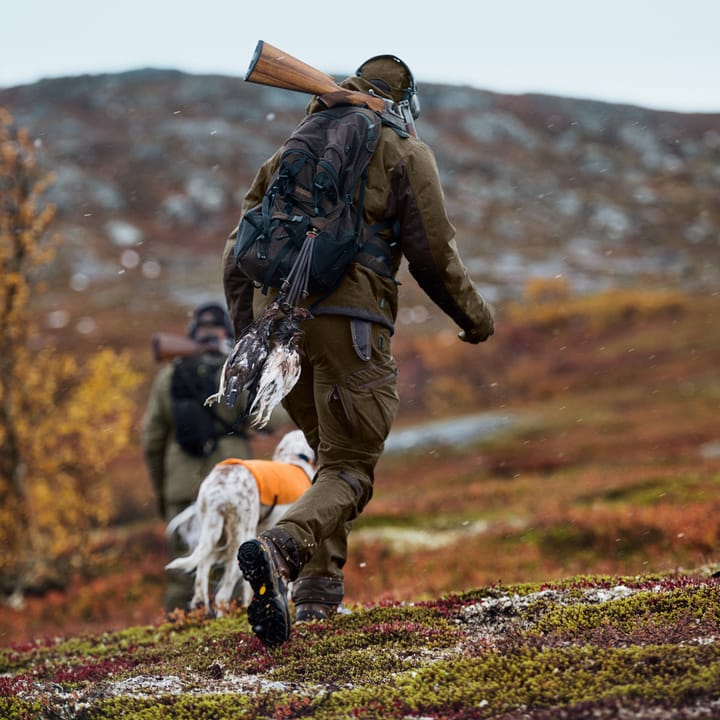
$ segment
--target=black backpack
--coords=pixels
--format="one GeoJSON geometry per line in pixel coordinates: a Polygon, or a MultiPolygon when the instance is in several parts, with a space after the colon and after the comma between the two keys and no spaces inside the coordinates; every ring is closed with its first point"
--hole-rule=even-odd
{"type": "Polygon", "coordinates": [[[337,286],[349,265],[377,228],[368,228],[362,213],[368,165],[380,136],[381,120],[376,113],[358,106],[337,106],[307,115],[283,145],[278,168],[261,203],[247,212],[240,222],[235,247],[236,263],[246,276],[261,285],[265,294],[269,287],[288,290],[296,287],[289,300],[291,304],[305,291],[329,293],[337,286]],[[353,204],[357,193],[357,207],[353,204]]]}
{"type": "Polygon", "coordinates": [[[205,398],[217,391],[218,373],[224,361],[224,356],[217,354],[217,363],[208,362],[206,353],[175,360],[170,386],[171,408],[175,432],[175,440],[184,451],[193,456],[206,457],[212,454],[217,446],[217,441],[220,436],[230,434],[234,431],[234,427],[217,415],[213,408],[204,406],[205,398]]]}

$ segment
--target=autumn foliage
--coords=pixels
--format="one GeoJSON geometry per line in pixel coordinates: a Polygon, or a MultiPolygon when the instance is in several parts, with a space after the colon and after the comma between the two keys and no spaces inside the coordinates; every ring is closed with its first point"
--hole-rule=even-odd
{"type": "Polygon", "coordinates": [[[133,407],[130,394],[139,381],[127,358],[105,349],[83,360],[56,351],[32,321],[32,303],[42,289],[38,279],[40,269],[52,260],[56,239],[46,237],[55,211],[41,199],[51,180],[37,165],[33,142],[4,109],[0,108],[0,544],[5,549],[0,560],[0,586],[19,602],[26,590],[51,580],[60,583],[70,567],[83,566],[86,531],[107,522],[110,512],[109,492],[102,473],[128,443],[133,407]]]}

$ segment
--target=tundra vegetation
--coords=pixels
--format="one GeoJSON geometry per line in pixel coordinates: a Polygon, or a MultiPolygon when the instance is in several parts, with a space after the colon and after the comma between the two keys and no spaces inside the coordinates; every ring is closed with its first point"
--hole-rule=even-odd
{"type": "Polygon", "coordinates": [[[540,585],[493,586],[426,602],[369,604],[323,623],[302,623],[283,647],[269,651],[251,634],[244,611],[213,621],[197,613],[175,617],[173,622],[63,640],[41,640],[0,651],[0,710],[7,719],[65,718],[327,718],[444,718],[456,720],[468,718],[713,718],[720,712],[720,676],[718,580],[689,575],[631,577],[586,576],[540,585]]]}
{"type": "Polygon", "coordinates": [[[347,577],[349,615],[340,615],[329,623],[300,625],[286,645],[271,653],[253,638],[243,610],[213,621],[196,612],[161,618],[162,529],[152,522],[112,528],[92,537],[93,567],[60,591],[29,599],[25,614],[3,612],[6,624],[24,622],[25,640],[10,643],[1,653],[0,708],[8,718],[216,717],[509,718],[712,718],[720,712],[719,587],[715,578],[720,474],[715,424],[719,392],[715,370],[720,346],[712,299],[659,292],[627,292],[592,298],[537,301],[507,309],[505,329],[481,365],[448,344],[439,354],[429,334],[404,346],[402,359],[419,382],[413,403],[419,417],[440,400],[432,376],[449,386],[460,371],[476,399],[458,393],[454,406],[483,404],[513,414],[516,424],[487,440],[387,456],[379,468],[376,496],[353,533],[347,577]]]}

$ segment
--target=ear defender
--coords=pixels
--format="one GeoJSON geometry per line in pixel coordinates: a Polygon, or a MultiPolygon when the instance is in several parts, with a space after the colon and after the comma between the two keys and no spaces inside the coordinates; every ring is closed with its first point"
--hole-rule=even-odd
{"type": "MultiPolygon", "coordinates": [[[[369,63],[379,60],[389,60],[400,65],[407,75],[410,84],[405,88],[401,88],[403,95],[402,102],[406,102],[410,110],[413,119],[417,119],[420,114],[420,104],[417,92],[417,87],[412,73],[406,63],[396,56],[391,54],[382,54],[371,57],[367,60],[356,70],[355,76],[364,78],[370,82],[374,81],[363,75],[363,70],[369,63]]],[[[382,83],[387,85],[386,81],[382,83]]]]}

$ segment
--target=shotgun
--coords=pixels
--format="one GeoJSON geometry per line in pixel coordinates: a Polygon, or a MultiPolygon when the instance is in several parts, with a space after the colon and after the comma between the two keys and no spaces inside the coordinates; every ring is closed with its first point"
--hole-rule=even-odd
{"type": "Polygon", "coordinates": [[[342,88],[332,77],[260,39],[257,45],[244,80],[250,82],[315,95],[328,107],[340,104],[349,104],[359,106],[365,106],[379,114],[390,123],[396,126],[400,123],[411,135],[416,135],[413,118],[403,111],[402,105],[374,94],[342,88]]]}
{"type": "Polygon", "coordinates": [[[208,351],[220,349],[218,341],[199,343],[183,335],[165,332],[158,332],[153,335],[152,340],[152,349],[154,358],[156,362],[162,362],[171,358],[190,357],[208,351]]]}

